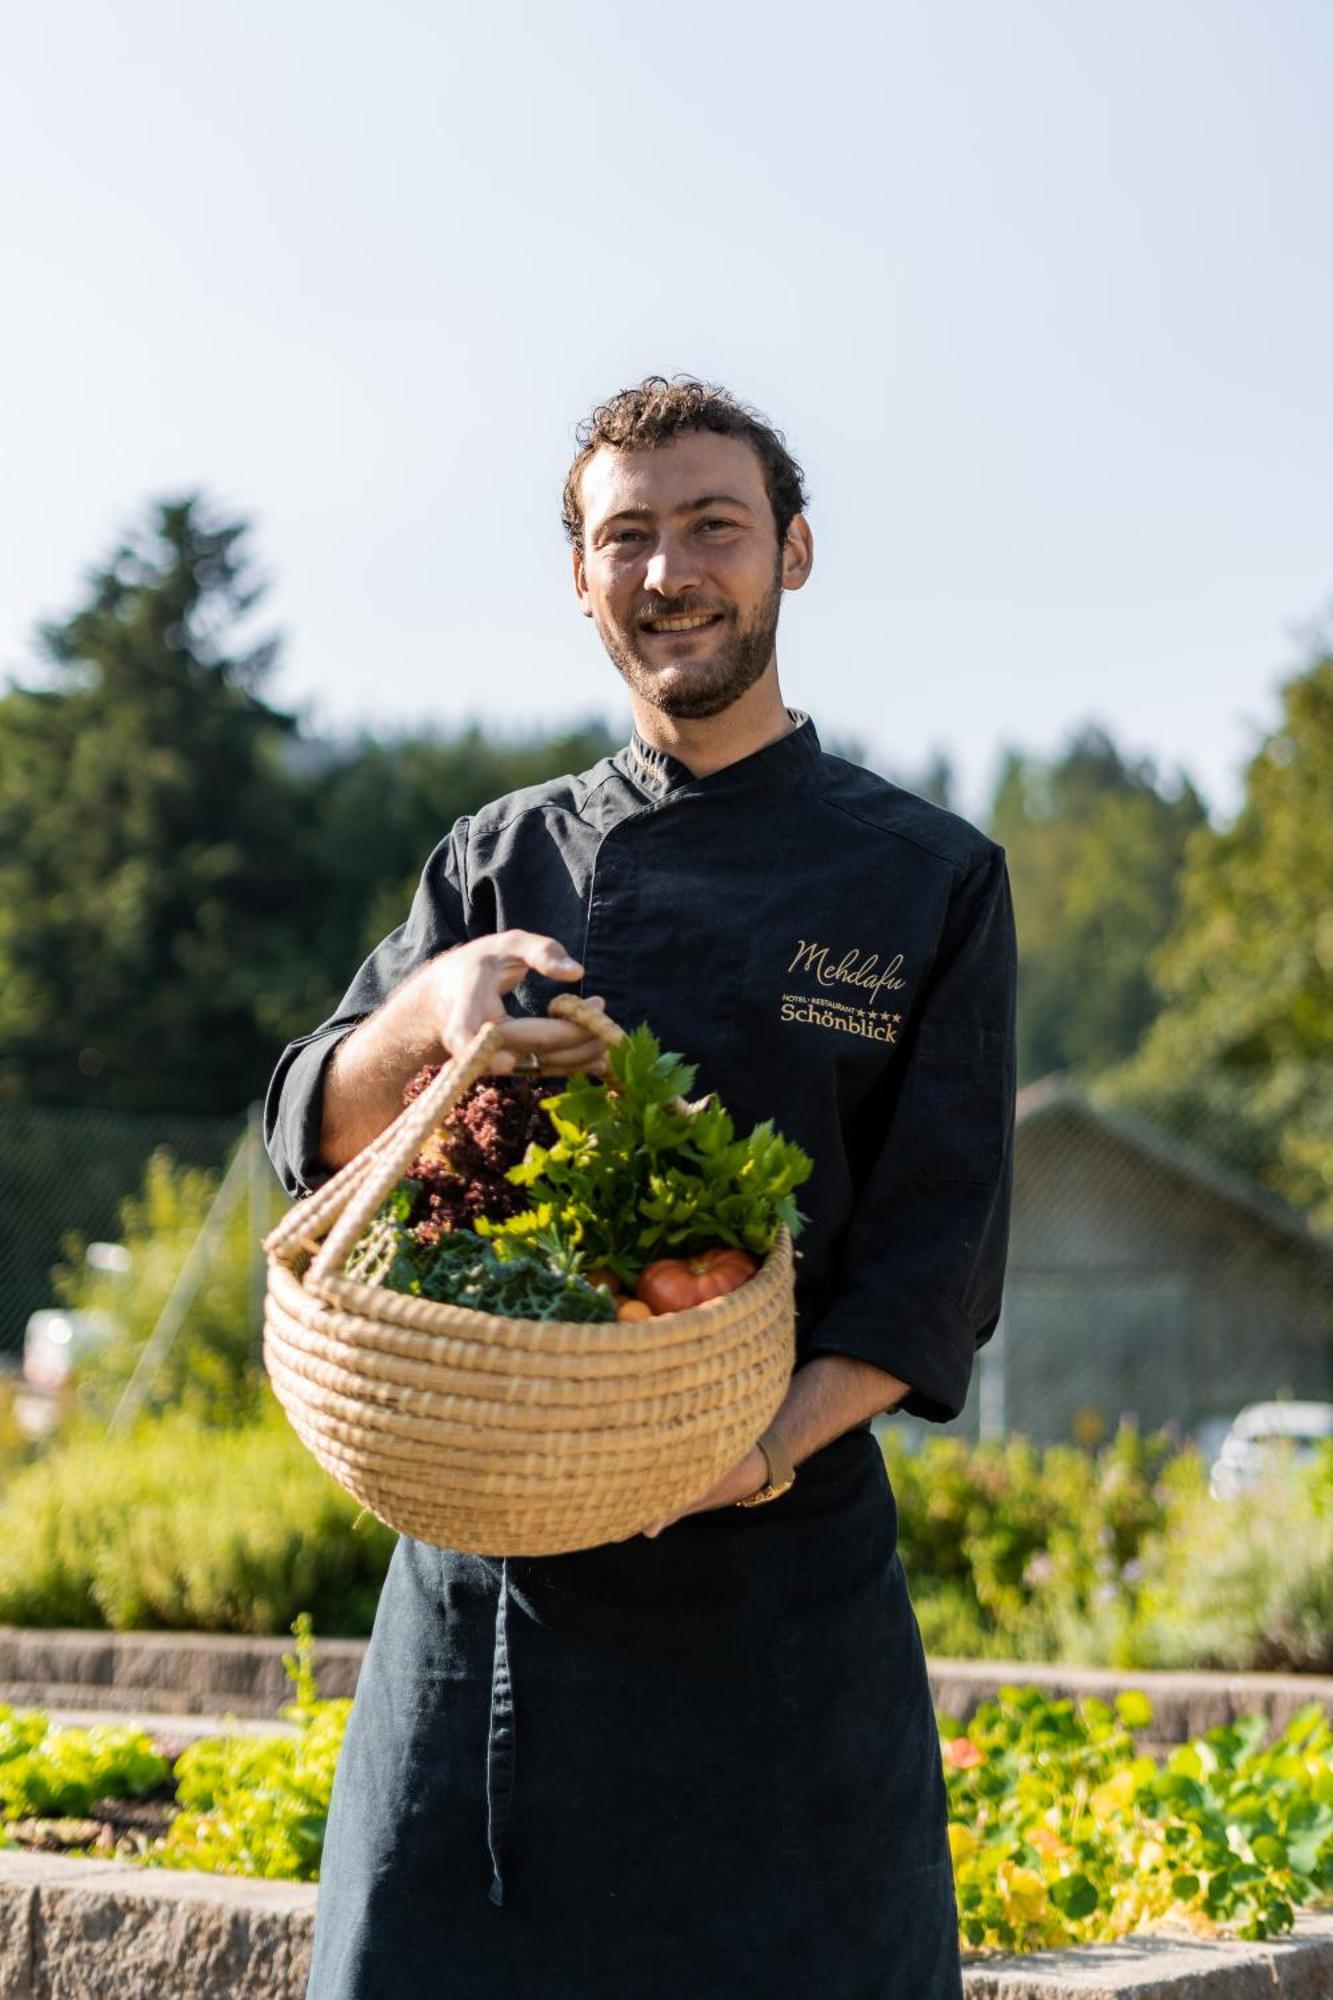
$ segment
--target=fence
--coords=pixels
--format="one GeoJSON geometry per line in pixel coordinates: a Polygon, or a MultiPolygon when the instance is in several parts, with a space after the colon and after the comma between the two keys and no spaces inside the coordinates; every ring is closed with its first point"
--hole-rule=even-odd
{"type": "Polygon", "coordinates": [[[245,1128],[245,1118],[146,1116],[86,1110],[0,1106],[0,1358],[19,1355],[29,1314],[54,1303],[50,1274],[65,1254],[71,1236],[87,1241],[117,1238],[120,1203],[140,1190],[147,1161],[154,1150],[165,1146],[180,1163],[217,1170],[223,1166],[245,1128]]]}

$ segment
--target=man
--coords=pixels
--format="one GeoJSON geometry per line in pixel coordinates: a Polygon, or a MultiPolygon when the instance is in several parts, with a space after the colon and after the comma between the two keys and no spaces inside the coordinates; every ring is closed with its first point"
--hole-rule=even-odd
{"type": "Polygon", "coordinates": [[[577,597],[628,687],[635,728],[628,746],[586,772],[508,796],[456,825],[428,860],[408,919],[364,965],[332,1019],[283,1054],[268,1103],[272,1156],[293,1193],[314,1185],[384,1129],[415,1069],[508,1015],[513,1054],[501,1064],[560,1076],[602,1060],[584,1031],[546,1016],[551,995],[578,983],[627,1026],[641,1019],[699,1067],[697,1090],[717,1089],[742,1130],[768,1116],[814,1158],[797,1264],[798,1364],[773,1428],[691,1509],[620,1543],[556,1558],[485,1560],[400,1539],[386,1583],[335,1787],[316,1931],[311,2000],[811,2000],[955,2000],[961,1989],[942,1771],[919,1636],[897,1556],[894,1503],[869,1420],[894,1407],[942,1422],[962,1409],[975,1352],[998,1322],[1011,1182],[1015,946],[1003,851],[964,821],[821,749],[812,720],[782,703],[775,646],[781,594],[806,583],[814,557],[800,470],[772,428],[721,390],[653,377],[604,404],[582,428],[563,504],[577,597]]]}

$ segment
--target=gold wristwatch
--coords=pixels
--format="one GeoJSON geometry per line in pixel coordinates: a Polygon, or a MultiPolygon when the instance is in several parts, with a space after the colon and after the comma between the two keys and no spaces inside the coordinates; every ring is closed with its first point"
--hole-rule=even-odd
{"type": "Polygon", "coordinates": [[[770,1428],[763,1433],[757,1442],[768,1466],[768,1481],[758,1491],[735,1502],[736,1506],[751,1507],[776,1499],[794,1484],[795,1470],[787,1447],[777,1430],[770,1428]]]}

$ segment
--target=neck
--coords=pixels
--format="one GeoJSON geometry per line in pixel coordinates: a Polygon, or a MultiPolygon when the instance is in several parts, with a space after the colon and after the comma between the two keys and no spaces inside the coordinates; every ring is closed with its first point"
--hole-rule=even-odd
{"type": "Polygon", "coordinates": [[[791,732],[797,726],[783,703],[774,662],[754,685],[725,711],[706,718],[681,718],[668,715],[631,693],[632,719],[640,737],[647,744],[676,758],[696,777],[706,776],[754,753],[791,732]]]}

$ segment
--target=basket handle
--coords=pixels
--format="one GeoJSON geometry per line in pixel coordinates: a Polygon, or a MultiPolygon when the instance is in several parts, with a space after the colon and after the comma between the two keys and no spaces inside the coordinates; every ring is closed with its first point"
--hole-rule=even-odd
{"type": "MultiPolygon", "coordinates": [[[[356,1166],[373,1156],[348,1189],[347,1202],[311,1264],[308,1276],[314,1280],[339,1274],[351,1250],[395,1184],[418,1154],[423,1142],[478,1079],[491,1068],[495,1055],[509,1045],[507,1021],[485,1023],[459,1053],[450,1059],[422,1093],[357,1157],[356,1166]]],[[[624,1031],[601,1010],[568,993],[553,997],[547,1012],[581,1027],[610,1047],[624,1038],[624,1031]]]]}

